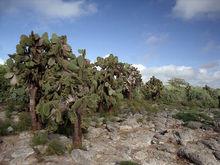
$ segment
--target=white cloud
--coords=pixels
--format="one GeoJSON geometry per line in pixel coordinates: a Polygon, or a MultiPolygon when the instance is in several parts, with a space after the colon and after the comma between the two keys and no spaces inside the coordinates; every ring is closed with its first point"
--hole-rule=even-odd
{"type": "Polygon", "coordinates": [[[148,35],[148,36],[146,40],[146,43],[149,45],[157,45],[164,42],[168,39],[168,35],[166,34],[161,34],[157,35],[153,34],[152,34],[148,35]]]}
{"type": "Polygon", "coordinates": [[[203,86],[207,84],[208,85],[214,87],[220,87],[220,69],[215,71],[212,71],[208,69],[200,68],[196,69],[188,66],[184,66],[168,65],[157,67],[146,67],[140,64],[134,64],[133,66],[137,67],[140,71],[142,75],[144,83],[150,79],[150,77],[154,76],[158,78],[163,81],[164,84],[166,84],[168,80],[175,77],[176,78],[180,78],[184,79],[188,82],[193,85],[203,86]]]}
{"type": "Polygon", "coordinates": [[[102,57],[105,58],[106,58],[110,56],[112,54],[107,54],[102,57]]]}
{"type": "Polygon", "coordinates": [[[132,66],[136,67],[140,72],[144,71],[146,68],[144,65],[140,64],[132,64],[132,66]]]}
{"type": "Polygon", "coordinates": [[[7,0],[9,1],[4,1],[0,2],[1,7],[0,8],[5,11],[9,13],[21,12],[28,11],[34,12],[37,16],[43,16],[43,18],[52,19],[57,19],[76,18],[86,14],[95,13],[97,10],[96,5],[85,0],[74,0],[70,1],[58,0],[18,0],[20,1],[14,0],[7,0]]]}
{"type": "Polygon", "coordinates": [[[175,6],[174,6],[172,10],[174,15],[177,17],[179,17],[186,20],[190,20],[196,18],[204,17],[209,17],[213,18],[214,17],[218,17],[220,12],[220,0],[176,0],[175,6]]]}
{"type": "Polygon", "coordinates": [[[4,60],[0,58],[0,63],[1,65],[5,63],[5,61],[4,60]]]}

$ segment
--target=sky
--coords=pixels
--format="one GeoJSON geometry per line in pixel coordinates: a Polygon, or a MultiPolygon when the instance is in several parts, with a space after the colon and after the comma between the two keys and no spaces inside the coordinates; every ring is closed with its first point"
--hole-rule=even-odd
{"type": "Polygon", "coordinates": [[[140,70],[143,76],[143,80],[146,81],[153,75],[160,79],[165,83],[173,77],[182,78],[193,85],[203,86],[206,84],[212,87],[220,88],[220,0],[0,0],[0,63],[3,63],[8,58],[8,54],[14,53],[21,34],[29,34],[32,30],[37,33],[42,34],[47,31],[51,36],[53,32],[62,35],[67,35],[68,41],[72,48],[75,54],[79,48],[87,48],[87,56],[92,62],[99,56],[104,57],[111,53],[118,56],[120,61],[132,64],[140,70]]]}

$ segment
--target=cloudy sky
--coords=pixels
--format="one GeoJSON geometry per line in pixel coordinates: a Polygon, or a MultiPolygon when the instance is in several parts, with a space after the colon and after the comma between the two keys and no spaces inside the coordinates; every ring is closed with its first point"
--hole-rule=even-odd
{"type": "Polygon", "coordinates": [[[79,48],[86,48],[88,53],[88,59],[95,60],[97,56],[104,56],[110,53],[117,55],[121,60],[135,65],[140,69],[144,80],[148,80],[153,74],[165,82],[172,77],[182,78],[194,85],[203,85],[207,84],[213,87],[220,87],[220,0],[118,0],[0,0],[0,63],[3,63],[8,57],[7,55],[15,52],[15,47],[19,40],[20,34],[28,34],[33,30],[38,33],[49,32],[50,36],[54,32],[60,35],[67,35],[70,44],[75,52],[79,48]]]}

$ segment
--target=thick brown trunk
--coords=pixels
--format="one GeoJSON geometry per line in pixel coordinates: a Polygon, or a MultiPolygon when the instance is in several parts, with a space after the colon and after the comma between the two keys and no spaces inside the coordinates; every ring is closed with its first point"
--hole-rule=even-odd
{"type": "Polygon", "coordinates": [[[113,111],[113,106],[110,106],[108,110],[109,113],[111,114],[113,111]]]}
{"type": "Polygon", "coordinates": [[[130,90],[129,92],[128,90],[128,99],[131,100],[132,99],[131,94],[130,90]]]}
{"type": "Polygon", "coordinates": [[[218,106],[220,109],[220,96],[218,96],[219,105],[218,106]]]}
{"type": "Polygon", "coordinates": [[[77,117],[77,119],[74,124],[73,127],[74,128],[72,140],[73,140],[73,147],[76,149],[78,149],[82,148],[82,137],[81,122],[81,111],[79,108],[76,113],[77,117]]]}
{"type": "Polygon", "coordinates": [[[131,85],[129,85],[128,94],[128,99],[131,100],[132,99],[131,90],[131,85]]]}
{"type": "Polygon", "coordinates": [[[29,105],[30,111],[32,123],[32,128],[34,131],[38,129],[39,127],[37,120],[37,117],[35,109],[36,103],[36,99],[37,87],[33,86],[35,85],[30,85],[29,90],[29,100],[30,98],[29,102],[30,100],[29,105]]]}
{"type": "Polygon", "coordinates": [[[102,102],[99,102],[98,107],[98,112],[103,112],[103,106],[102,102]]]}

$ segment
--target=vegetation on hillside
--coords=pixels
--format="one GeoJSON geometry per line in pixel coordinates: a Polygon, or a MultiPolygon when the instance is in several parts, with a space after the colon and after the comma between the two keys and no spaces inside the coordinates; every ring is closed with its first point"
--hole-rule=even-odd
{"type": "MultiPolygon", "coordinates": [[[[20,130],[26,130],[30,128],[30,122],[33,130],[47,129],[50,132],[59,132],[60,128],[69,129],[72,134],[73,148],[82,148],[82,138],[83,134],[82,129],[86,128],[89,121],[98,114],[110,114],[124,112],[123,109],[139,110],[148,108],[154,111],[149,104],[154,103],[160,104],[179,105],[193,107],[211,108],[220,106],[220,90],[206,86],[202,88],[193,86],[184,80],[176,78],[170,80],[168,85],[163,85],[162,81],[153,76],[149,81],[144,84],[142,80],[140,72],[130,64],[124,63],[119,61],[118,57],[111,54],[107,58],[98,57],[95,63],[91,63],[86,57],[86,49],[79,49],[79,55],[74,55],[71,48],[68,44],[66,36],[58,36],[54,33],[50,39],[46,32],[41,36],[32,32],[29,36],[21,35],[19,44],[16,47],[16,52],[10,56],[5,65],[0,65],[0,102],[6,103],[8,116],[9,120],[13,111],[25,111],[22,121],[29,124],[26,125],[21,123],[20,130]],[[31,121],[27,116],[27,112],[31,117],[31,121]]],[[[187,121],[197,117],[204,118],[200,113],[194,113],[190,116],[186,113],[178,114],[177,118],[183,118],[187,121]]],[[[44,136],[36,135],[36,139],[32,143],[40,143],[45,140],[44,136]]],[[[1,134],[6,134],[5,129],[11,124],[8,123],[2,127],[1,134]]],[[[50,144],[51,148],[50,153],[54,153],[54,147],[55,141],[50,144]]]]}

